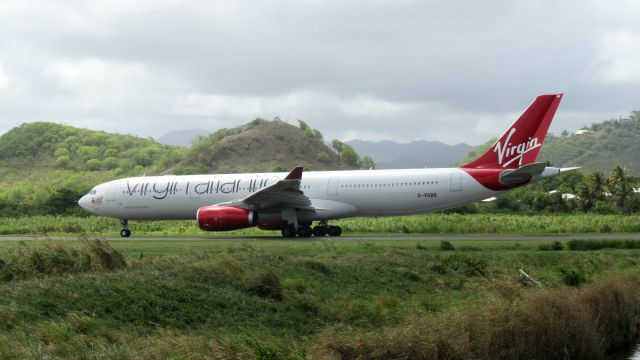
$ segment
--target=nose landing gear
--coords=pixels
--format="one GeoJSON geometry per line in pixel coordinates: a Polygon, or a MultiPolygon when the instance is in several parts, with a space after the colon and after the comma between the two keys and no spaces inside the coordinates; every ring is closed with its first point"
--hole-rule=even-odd
{"type": "Polygon", "coordinates": [[[121,219],[120,222],[122,229],[120,232],[120,236],[124,238],[130,237],[131,233],[131,232],[128,227],[128,220],[126,219],[121,219]]]}

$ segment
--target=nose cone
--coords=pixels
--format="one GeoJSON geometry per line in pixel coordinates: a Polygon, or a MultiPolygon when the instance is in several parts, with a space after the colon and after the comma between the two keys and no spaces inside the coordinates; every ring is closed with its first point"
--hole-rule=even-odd
{"type": "Polygon", "coordinates": [[[89,195],[85,195],[78,201],[78,205],[85,210],[89,211],[89,208],[90,200],[88,196],[89,195]]]}

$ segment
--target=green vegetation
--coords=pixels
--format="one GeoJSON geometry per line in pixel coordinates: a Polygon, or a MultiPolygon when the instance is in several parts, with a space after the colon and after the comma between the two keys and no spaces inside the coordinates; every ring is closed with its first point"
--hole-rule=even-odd
{"type": "MultiPolygon", "coordinates": [[[[547,135],[538,158],[541,161],[547,161],[553,166],[562,167],[581,166],[583,171],[588,172],[610,173],[617,164],[624,164],[625,170],[634,176],[640,176],[640,163],[637,156],[640,151],[640,144],[637,140],[640,136],[640,111],[632,111],[628,118],[613,119],[583,127],[591,132],[578,135],[563,131],[559,137],[552,134],[547,135]]],[[[457,164],[459,165],[469,162],[486,151],[498,139],[494,138],[475,149],[457,164]]]]}
{"type": "Polygon", "coordinates": [[[0,136],[0,217],[50,214],[65,215],[80,215],[85,213],[78,208],[77,201],[80,196],[99,183],[121,177],[160,173],[173,166],[184,156],[185,149],[162,145],[151,139],[144,139],[128,135],[118,135],[57,124],[36,122],[21,125],[0,136]]]}
{"type": "Polygon", "coordinates": [[[455,250],[441,251],[439,242],[421,241],[145,241],[125,240],[108,244],[82,241],[32,243],[0,242],[0,259],[30,269],[34,253],[46,260],[48,271],[24,277],[17,276],[0,283],[0,357],[4,359],[41,358],[153,359],[172,358],[302,359],[307,358],[529,358],[597,358],[637,340],[640,321],[640,285],[637,261],[640,249],[612,249],[586,252],[538,250],[543,242],[483,241],[450,241],[455,250]],[[100,258],[88,244],[96,244],[116,258],[121,255],[127,266],[75,267],[75,253],[92,256],[97,265],[100,258]],[[543,288],[523,287],[518,280],[518,269],[523,267],[543,284],[543,288]],[[565,285],[572,275],[566,276],[559,269],[582,276],[579,288],[565,285]]]}
{"type": "Polygon", "coordinates": [[[289,172],[294,166],[301,165],[308,169],[320,170],[343,169],[349,169],[355,167],[343,161],[322,142],[322,134],[317,130],[311,129],[303,120],[298,120],[300,127],[295,127],[279,120],[267,121],[259,118],[243,126],[230,129],[221,129],[206,136],[195,137],[191,148],[182,161],[170,170],[176,174],[213,173],[246,172],[261,172],[270,171],[275,167],[282,168],[289,172]],[[321,153],[325,154],[319,157],[321,153]]]}
{"type": "Polygon", "coordinates": [[[307,123],[302,120],[298,120],[299,126],[301,130],[303,130],[305,136],[314,139],[322,140],[323,139],[323,135],[319,130],[310,128],[307,123]]]}
{"type": "Polygon", "coordinates": [[[151,139],[144,139],[129,135],[116,135],[94,130],[80,129],[69,126],[53,123],[35,122],[21,125],[0,136],[0,161],[4,161],[2,165],[29,168],[33,165],[42,166],[53,162],[57,168],[78,171],[92,171],[120,169],[161,170],[176,163],[182,155],[182,149],[160,144],[151,139]],[[29,163],[18,163],[30,159],[29,163]],[[153,163],[155,167],[149,168],[153,163]]]}
{"type": "MultiPolygon", "coordinates": [[[[371,218],[357,218],[343,219],[331,223],[340,225],[347,234],[486,234],[562,234],[585,233],[631,233],[640,232],[640,215],[557,214],[527,215],[491,214],[449,214],[436,213],[432,214],[397,217],[371,218]]],[[[92,216],[29,216],[31,217],[5,218],[0,223],[0,235],[23,234],[50,235],[82,232],[112,236],[118,233],[120,228],[118,221],[108,218],[92,216]]],[[[225,233],[203,233],[193,221],[130,221],[135,236],[151,235],[156,236],[186,235],[210,237],[247,236],[280,236],[278,231],[264,231],[253,227],[225,233]]]]}
{"type": "Polygon", "coordinates": [[[24,280],[46,276],[87,272],[102,270],[114,270],[126,267],[126,263],[123,256],[104,241],[93,239],[84,239],[82,248],[70,248],[52,241],[39,242],[34,246],[28,246],[23,242],[19,242],[17,248],[13,248],[0,255],[0,281],[24,280]]]}
{"type": "Polygon", "coordinates": [[[640,249],[640,241],[628,240],[610,240],[606,241],[600,240],[570,240],[567,245],[570,250],[597,250],[610,248],[619,249],[640,249]]]}
{"type": "Polygon", "coordinates": [[[353,148],[353,147],[348,144],[341,142],[340,140],[334,139],[332,142],[332,147],[339,155],[341,160],[351,165],[361,169],[375,169],[375,164],[373,160],[370,156],[366,155],[361,158],[353,148]]]}
{"type": "Polygon", "coordinates": [[[633,110],[628,118],[614,119],[584,127],[592,132],[580,135],[556,136],[549,136],[541,150],[540,159],[549,161],[556,166],[581,166],[587,171],[595,171],[605,173],[611,172],[615,164],[624,164],[627,171],[635,176],[640,175],[640,164],[636,155],[640,149],[637,139],[640,135],[640,112],[633,110]]]}
{"type": "Polygon", "coordinates": [[[472,204],[456,211],[472,213],[511,213],[516,212],[528,214],[549,213],[569,213],[630,214],[640,212],[640,197],[633,192],[634,188],[640,187],[640,183],[637,178],[633,178],[627,175],[623,168],[617,166],[612,171],[610,175],[606,177],[599,173],[586,174],[574,171],[562,173],[557,177],[542,181],[499,195],[495,201],[487,204],[480,203],[472,204]],[[575,196],[574,198],[564,198],[562,194],[569,194],[575,196]]]}

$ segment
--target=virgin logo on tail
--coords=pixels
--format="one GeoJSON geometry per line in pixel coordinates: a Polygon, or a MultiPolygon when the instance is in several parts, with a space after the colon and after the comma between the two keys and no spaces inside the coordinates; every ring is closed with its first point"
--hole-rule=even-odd
{"type": "Polygon", "coordinates": [[[516,130],[515,128],[511,128],[503,143],[496,142],[493,151],[498,153],[498,164],[502,165],[502,167],[506,167],[518,159],[518,166],[522,165],[523,156],[528,152],[541,146],[537,137],[529,137],[527,141],[525,142],[514,145],[509,142],[516,130]]]}

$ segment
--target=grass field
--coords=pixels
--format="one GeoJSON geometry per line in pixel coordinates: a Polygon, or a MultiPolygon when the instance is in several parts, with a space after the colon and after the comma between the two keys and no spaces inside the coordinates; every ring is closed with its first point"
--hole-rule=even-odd
{"type": "Polygon", "coordinates": [[[603,358],[605,353],[635,342],[640,330],[640,249],[631,243],[604,249],[602,242],[569,251],[566,243],[554,244],[542,241],[454,241],[450,243],[406,241],[334,241],[330,240],[196,241],[184,240],[144,241],[126,240],[107,243],[80,240],[60,242],[0,242],[0,358],[154,359],[253,358],[263,359],[370,358],[522,358],[532,354],[542,358],[603,358]],[[521,267],[544,285],[540,288],[523,286],[518,278],[521,267]],[[532,350],[531,344],[545,344],[532,350]]]}
{"type": "MultiPolygon", "coordinates": [[[[528,233],[544,234],[549,233],[625,233],[640,232],[640,215],[555,214],[531,215],[485,214],[447,214],[437,213],[433,214],[397,217],[343,219],[331,223],[342,226],[345,234],[425,234],[429,233],[442,234],[483,233],[485,234],[528,233]]],[[[0,235],[15,234],[71,234],[84,232],[94,234],[113,236],[119,234],[120,226],[117,220],[95,216],[83,217],[34,216],[18,218],[3,218],[0,224],[0,235]]],[[[203,235],[194,221],[150,221],[138,222],[132,221],[130,225],[134,235],[203,235]]],[[[279,235],[278,231],[263,231],[256,228],[250,228],[217,234],[222,236],[235,235],[279,235]]]]}

